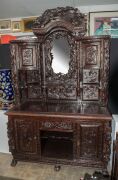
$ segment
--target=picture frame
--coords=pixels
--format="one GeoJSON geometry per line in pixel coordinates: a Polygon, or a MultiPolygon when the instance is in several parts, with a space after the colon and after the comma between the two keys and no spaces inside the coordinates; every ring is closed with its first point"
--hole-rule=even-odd
{"type": "Polygon", "coordinates": [[[38,17],[31,17],[29,18],[25,18],[21,21],[23,21],[23,32],[32,32],[32,27],[34,20],[38,17]]]}
{"type": "Polygon", "coordinates": [[[0,20],[0,33],[8,32],[11,31],[11,20],[0,20]]]}
{"type": "Polygon", "coordinates": [[[104,11],[102,12],[89,12],[89,35],[109,35],[113,38],[118,38],[118,11],[104,11]]]}
{"type": "Polygon", "coordinates": [[[12,21],[12,31],[15,32],[21,32],[22,30],[22,21],[12,21]]]}

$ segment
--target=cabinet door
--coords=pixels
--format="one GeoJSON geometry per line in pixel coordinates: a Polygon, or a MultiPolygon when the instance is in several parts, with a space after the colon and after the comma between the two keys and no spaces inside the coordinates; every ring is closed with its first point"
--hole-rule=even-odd
{"type": "Polygon", "coordinates": [[[80,79],[79,77],[80,83],[79,81],[81,91],[80,93],[82,101],[98,101],[102,104],[106,105],[107,103],[107,89],[108,81],[109,61],[109,39],[99,38],[91,38],[89,39],[83,39],[80,43],[79,41],[80,47],[79,45],[80,51],[80,55],[79,74],[80,79]]]}
{"type": "Polygon", "coordinates": [[[37,141],[38,141],[37,138],[38,137],[37,130],[37,123],[35,121],[31,120],[23,119],[24,120],[20,119],[16,119],[14,120],[15,130],[15,135],[16,149],[17,153],[24,154],[28,154],[26,155],[30,154],[34,155],[38,154],[37,141]]]}
{"type": "Polygon", "coordinates": [[[92,122],[90,123],[86,122],[85,124],[84,122],[79,124],[78,125],[78,138],[77,147],[78,153],[78,157],[83,159],[85,160],[87,159],[96,160],[94,159],[98,160],[102,160],[103,156],[103,125],[100,123],[92,123],[92,122]]]}

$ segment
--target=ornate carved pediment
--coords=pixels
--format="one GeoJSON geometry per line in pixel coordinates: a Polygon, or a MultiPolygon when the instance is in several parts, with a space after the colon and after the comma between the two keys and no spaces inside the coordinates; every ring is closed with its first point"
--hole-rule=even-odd
{"type": "Polygon", "coordinates": [[[38,36],[38,35],[45,34],[45,33],[50,31],[56,27],[56,28],[58,27],[66,29],[72,32],[73,35],[85,35],[86,31],[86,18],[84,14],[80,13],[80,12],[77,8],[69,7],[60,7],[53,9],[49,9],[45,11],[42,15],[43,16],[38,17],[35,21],[33,25],[33,30],[34,34],[38,36]]]}

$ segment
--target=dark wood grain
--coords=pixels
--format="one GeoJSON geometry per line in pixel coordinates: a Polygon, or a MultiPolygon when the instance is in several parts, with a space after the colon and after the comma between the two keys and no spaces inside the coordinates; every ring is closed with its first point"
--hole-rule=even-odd
{"type": "Polygon", "coordinates": [[[6,113],[8,116],[8,128],[9,146],[13,156],[12,165],[16,165],[17,161],[22,160],[22,161],[41,162],[57,164],[65,164],[91,166],[106,169],[110,156],[111,130],[111,116],[107,108],[108,94],[109,59],[109,36],[86,37],[86,16],[80,13],[78,9],[69,7],[63,8],[61,7],[56,9],[46,10],[43,15],[36,19],[33,28],[33,32],[38,37],[32,38],[26,38],[13,41],[11,43],[12,74],[15,97],[15,106],[6,113]],[[62,38],[66,38],[69,45],[70,54],[69,68],[67,74],[55,73],[52,67],[53,56],[52,51],[52,45],[55,39],[59,39],[62,38]]]}

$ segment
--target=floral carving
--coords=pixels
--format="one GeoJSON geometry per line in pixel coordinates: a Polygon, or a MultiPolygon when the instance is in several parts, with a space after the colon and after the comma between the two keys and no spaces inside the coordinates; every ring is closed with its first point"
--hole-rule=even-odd
{"type": "Polygon", "coordinates": [[[98,83],[99,72],[98,68],[97,70],[95,69],[83,69],[83,83],[98,83]]]}
{"type": "Polygon", "coordinates": [[[89,64],[96,64],[97,62],[97,53],[98,55],[97,51],[97,47],[95,46],[89,46],[91,47],[87,47],[87,56],[86,63],[89,64]]]}
{"type": "Polygon", "coordinates": [[[98,86],[96,85],[84,85],[83,88],[83,100],[98,100],[99,96],[98,91],[98,86]]]}
{"type": "Polygon", "coordinates": [[[47,85],[48,97],[51,98],[53,97],[53,99],[76,99],[77,94],[76,96],[77,80],[76,82],[77,74],[77,65],[75,47],[76,49],[76,43],[72,36],[68,35],[67,32],[59,31],[61,32],[56,32],[51,35],[46,39],[44,47],[45,53],[45,62],[46,66],[45,67],[46,77],[45,81],[48,83],[52,83],[55,84],[55,87],[51,87],[47,85]],[[53,43],[54,39],[58,39],[59,38],[66,38],[70,47],[70,55],[69,68],[68,73],[64,74],[60,73],[55,73],[53,70],[52,66],[53,56],[51,52],[53,45],[53,43]]]}
{"type": "Polygon", "coordinates": [[[33,32],[37,35],[43,34],[44,31],[46,31],[46,28],[50,29],[54,26],[58,26],[63,27],[66,29],[70,29],[71,30],[73,35],[85,35],[86,31],[86,16],[80,12],[77,8],[69,7],[60,7],[53,9],[49,9],[45,11],[42,15],[43,16],[39,16],[35,21],[33,25],[33,32]],[[56,25],[53,25],[54,24],[56,25]]]}
{"type": "Polygon", "coordinates": [[[32,65],[33,61],[33,57],[31,56],[33,56],[33,52],[31,48],[25,48],[27,49],[22,49],[22,55],[23,61],[23,65],[32,65]]]}
{"type": "Polygon", "coordinates": [[[52,128],[50,129],[54,128],[58,129],[71,130],[72,128],[72,124],[70,123],[62,122],[58,122],[44,121],[46,122],[41,122],[41,127],[46,128],[52,128]]]}

